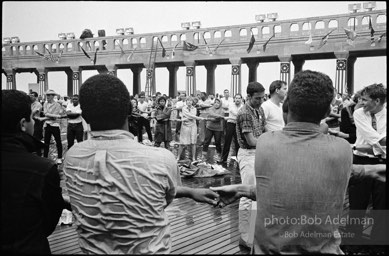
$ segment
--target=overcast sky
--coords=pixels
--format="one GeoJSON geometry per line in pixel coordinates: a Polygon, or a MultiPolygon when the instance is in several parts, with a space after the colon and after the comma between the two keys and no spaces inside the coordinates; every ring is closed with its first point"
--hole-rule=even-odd
{"type": "MultiPolygon", "coordinates": [[[[20,40],[25,42],[34,41],[57,40],[60,32],[74,32],[77,38],[85,28],[91,29],[96,36],[99,29],[105,29],[107,36],[115,35],[117,28],[133,27],[136,34],[169,31],[181,29],[181,22],[201,21],[201,26],[205,28],[221,26],[255,23],[255,15],[275,12],[278,13],[278,20],[282,20],[348,13],[348,4],[361,2],[342,2],[338,1],[320,2],[313,1],[309,2],[262,2],[257,1],[239,2],[134,2],[73,1],[67,2],[52,1],[46,2],[2,1],[2,38],[6,37],[19,36],[20,40]]],[[[386,85],[386,56],[384,57],[358,58],[355,64],[355,90],[360,89],[364,86],[376,82],[381,82],[386,85]]],[[[261,63],[258,68],[258,81],[264,85],[266,89],[273,80],[279,79],[279,62],[274,63],[261,63]]],[[[226,88],[230,89],[231,79],[231,65],[219,65],[216,69],[216,92],[221,92],[226,88]]],[[[335,59],[330,60],[305,61],[304,69],[318,70],[327,74],[334,80],[335,76],[335,59]]],[[[62,72],[48,72],[49,88],[53,89],[62,95],[66,95],[66,74],[62,72]]],[[[156,71],[157,91],[168,94],[168,72],[166,68],[158,68],[156,71]]],[[[16,74],[18,90],[28,91],[28,83],[36,83],[36,75],[28,73],[16,74]]],[[[206,87],[206,69],[199,65],[196,69],[196,76],[197,89],[204,91],[206,87]]],[[[123,80],[132,94],[132,71],[126,70],[118,70],[118,77],[123,80]]],[[[185,90],[185,68],[181,67],[178,71],[178,90],[185,90]]],[[[242,91],[244,95],[248,80],[248,70],[247,65],[242,65],[242,91]]],[[[83,71],[83,80],[97,73],[97,71],[83,71]]],[[[386,2],[378,0],[376,9],[386,9],[386,2]]],[[[143,90],[145,86],[146,75],[144,70],[141,75],[143,90]]],[[[2,74],[2,89],[7,79],[2,74]]]]}

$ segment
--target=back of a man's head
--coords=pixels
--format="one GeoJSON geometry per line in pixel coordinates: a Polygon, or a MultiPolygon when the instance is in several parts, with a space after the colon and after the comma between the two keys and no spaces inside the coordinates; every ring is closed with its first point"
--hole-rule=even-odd
{"type": "Polygon", "coordinates": [[[81,87],[79,93],[79,101],[82,108],[82,115],[86,122],[90,124],[92,130],[96,131],[101,130],[121,129],[123,126],[129,114],[131,114],[131,105],[129,92],[123,82],[115,76],[106,74],[100,74],[91,77],[84,82],[81,87]]]}
{"type": "Polygon", "coordinates": [[[289,87],[287,96],[288,98],[288,109],[296,120],[302,122],[310,122],[317,123],[324,118],[334,97],[334,90],[332,80],[326,75],[320,72],[305,70],[296,74],[289,87]]]}
{"type": "Polygon", "coordinates": [[[31,121],[31,100],[30,96],[25,93],[21,91],[15,90],[2,90],[1,115],[1,132],[14,133],[20,131],[20,127],[19,123],[21,119],[25,118],[27,122],[31,121]]]}

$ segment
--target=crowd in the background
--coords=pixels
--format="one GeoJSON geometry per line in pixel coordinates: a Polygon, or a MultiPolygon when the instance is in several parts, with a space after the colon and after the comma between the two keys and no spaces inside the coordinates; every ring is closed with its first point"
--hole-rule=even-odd
{"type": "MultiPolygon", "coordinates": [[[[230,95],[228,88],[216,95],[201,92],[195,95],[180,93],[174,98],[158,93],[149,97],[143,92],[131,97],[122,81],[112,75],[97,75],[88,79],[81,87],[80,94],[62,98],[53,90],[45,91],[44,100],[33,91],[28,94],[15,90],[2,90],[2,160],[2,208],[2,223],[8,223],[2,232],[2,252],[46,253],[50,252],[46,236],[52,233],[61,210],[67,207],[75,212],[83,252],[98,253],[169,253],[171,249],[170,229],[164,209],[176,197],[186,197],[222,207],[239,198],[239,244],[252,249],[254,253],[342,253],[337,224],[298,225],[266,224],[268,216],[280,218],[301,213],[312,217],[317,215],[334,217],[342,212],[346,189],[349,193],[350,215],[361,219],[370,202],[375,210],[385,210],[385,181],[379,172],[386,172],[386,88],[381,84],[371,84],[352,95],[336,93],[328,75],[308,70],[297,73],[291,84],[278,80],[271,82],[268,94],[260,82],[249,82],[244,99],[241,94],[230,95]],[[191,160],[209,161],[208,150],[211,145],[215,146],[217,163],[224,165],[233,159],[238,163],[242,184],[206,189],[187,188],[182,186],[177,164],[185,147],[189,150],[191,160]],[[56,143],[58,165],[63,163],[62,135],[66,133],[68,149],[63,169],[71,200],[71,206],[61,198],[57,165],[48,160],[50,143],[56,143]],[[334,237],[300,237],[296,241],[278,235],[282,232],[329,231],[334,237]],[[171,152],[174,145],[178,145],[177,156],[164,149],[159,149],[162,145],[171,152]],[[197,159],[196,150],[201,147],[201,159],[197,159]],[[117,203],[104,205],[114,199],[117,203]],[[132,227],[123,229],[121,225],[132,227]]],[[[372,241],[380,245],[385,244],[388,230],[384,213],[373,213],[375,220],[371,233],[372,241]]],[[[355,235],[351,243],[363,244],[362,225],[347,223],[346,230],[355,235]]]]}

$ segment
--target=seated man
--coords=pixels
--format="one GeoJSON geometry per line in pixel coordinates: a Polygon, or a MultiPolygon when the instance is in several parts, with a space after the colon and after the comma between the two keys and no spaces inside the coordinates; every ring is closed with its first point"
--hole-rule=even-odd
{"type": "Polygon", "coordinates": [[[61,194],[60,179],[56,164],[52,160],[40,157],[36,153],[44,144],[32,136],[34,131],[34,123],[30,97],[26,93],[16,90],[2,90],[1,123],[1,215],[1,250],[5,255],[14,254],[51,254],[47,237],[54,231],[62,212],[63,208],[71,209],[69,204],[65,202],[61,194]]]}
{"type": "MultiPolygon", "coordinates": [[[[286,126],[282,130],[264,133],[258,138],[255,156],[255,167],[256,185],[247,186],[237,185],[232,187],[212,188],[221,194],[222,205],[230,202],[223,193],[237,189],[239,196],[249,196],[256,199],[258,203],[254,240],[254,254],[285,253],[322,253],[341,254],[340,244],[341,238],[338,228],[340,224],[335,222],[336,218],[342,215],[344,200],[348,182],[352,168],[352,153],[349,144],[346,140],[320,132],[320,122],[330,111],[330,104],[334,97],[334,91],[331,79],[327,75],[314,71],[306,70],[296,74],[290,85],[287,98],[288,109],[286,126]]],[[[358,172],[362,166],[353,171],[358,172]]]]}
{"type": "Polygon", "coordinates": [[[128,121],[127,117],[131,112],[130,94],[123,82],[114,76],[101,73],[86,80],[80,89],[79,98],[85,120],[91,125],[91,138],[73,146],[66,154],[64,169],[68,191],[76,219],[80,247],[84,253],[103,254],[169,254],[171,249],[170,223],[164,210],[176,197],[190,197],[197,201],[217,205],[218,194],[208,189],[194,189],[182,187],[178,168],[173,154],[169,150],[153,147],[149,147],[136,142],[132,134],[128,130],[128,121]]]}

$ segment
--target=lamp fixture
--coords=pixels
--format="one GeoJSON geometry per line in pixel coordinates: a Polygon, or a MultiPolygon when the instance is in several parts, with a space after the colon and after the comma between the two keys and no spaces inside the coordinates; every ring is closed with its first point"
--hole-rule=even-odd
{"type": "Polygon", "coordinates": [[[262,22],[260,23],[264,22],[265,18],[266,20],[266,15],[264,14],[258,14],[260,15],[255,15],[255,18],[257,22],[262,22]]]}
{"type": "Polygon", "coordinates": [[[199,21],[196,21],[192,22],[192,27],[196,29],[199,29],[201,26],[201,22],[199,21]]]}
{"type": "Polygon", "coordinates": [[[129,28],[125,28],[125,33],[126,35],[130,35],[134,34],[134,29],[131,27],[127,27],[129,28]]]}
{"type": "Polygon", "coordinates": [[[267,16],[267,18],[273,21],[275,21],[278,17],[278,13],[268,13],[267,16]]]}
{"type": "Polygon", "coordinates": [[[66,39],[75,39],[75,34],[72,32],[66,34],[66,39]]]}
{"type": "Polygon", "coordinates": [[[11,37],[11,42],[14,43],[19,43],[20,41],[19,37],[15,36],[13,37],[11,37]]]}
{"type": "Polygon", "coordinates": [[[361,4],[359,3],[355,3],[353,4],[349,4],[348,6],[348,10],[353,13],[355,13],[359,10],[361,9],[361,4]]]}
{"type": "Polygon", "coordinates": [[[124,35],[124,28],[118,28],[117,30],[116,28],[116,33],[119,35],[124,35]]]}
{"type": "Polygon", "coordinates": [[[10,37],[6,37],[4,38],[3,39],[3,44],[10,44],[11,42],[11,38],[10,37]]]}
{"type": "Polygon", "coordinates": [[[66,34],[64,33],[59,33],[58,36],[60,40],[65,40],[66,38],[66,34]]]}
{"type": "Polygon", "coordinates": [[[190,22],[183,22],[182,24],[181,22],[181,27],[187,30],[189,30],[190,26],[190,22]]]}
{"type": "Polygon", "coordinates": [[[376,2],[374,1],[370,1],[368,2],[364,2],[363,4],[363,8],[367,10],[368,11],[372,11],[376,6],[376,2]]]}

